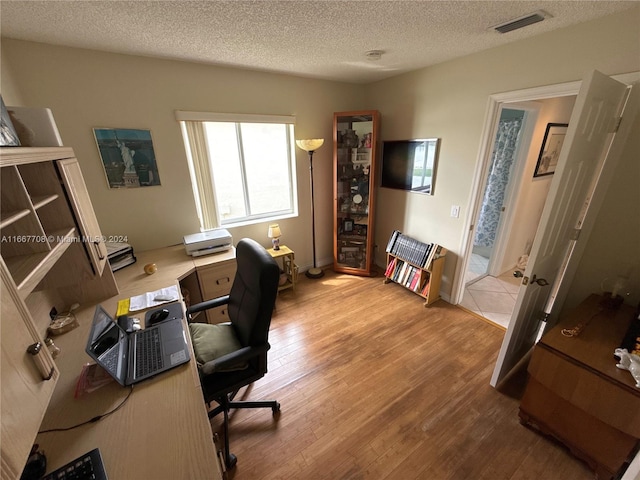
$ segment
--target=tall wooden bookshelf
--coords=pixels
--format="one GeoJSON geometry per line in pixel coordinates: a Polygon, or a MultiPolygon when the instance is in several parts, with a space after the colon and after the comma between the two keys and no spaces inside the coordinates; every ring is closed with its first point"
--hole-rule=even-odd
{"type": "Polygon", "coordinates": [[[387,246],[387,262],[384,284],[393,282],[401,285],[425,299],[425,307],[431,305],[440,298],[440,287],[446,252],[445,248],[435,243],[425,243],[404,235],[396,230],[392,234],[387,246]]]}

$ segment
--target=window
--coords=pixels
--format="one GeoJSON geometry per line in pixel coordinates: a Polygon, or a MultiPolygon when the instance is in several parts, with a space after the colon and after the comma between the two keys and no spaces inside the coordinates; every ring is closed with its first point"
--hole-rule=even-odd
{"type": "Polygon", "coordinates": [[[293,117],[276,116],[211,114],[192,112],[177,112],[176,117],[181,123],[192,179],[195,200],[202,229],[206,230],[220,226],[268,221],[297,213],[297,199],[294,169],[295,150],[293,138],[293,117]]]}

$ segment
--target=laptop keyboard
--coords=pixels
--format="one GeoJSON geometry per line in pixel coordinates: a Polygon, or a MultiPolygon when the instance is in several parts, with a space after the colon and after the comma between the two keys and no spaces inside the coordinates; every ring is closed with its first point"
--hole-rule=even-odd
{"type": "Polygon", "coordinates": [[[163,367],[163,361],[160,338],[160,332],[158,328],[140,330],[135,336],[136,342],[136,378],[140,377],[158,370],[163,367]]]}
{"type": "Polygon", "coordinates": [[[42,480],[107,480],[107,476],[99,449],[96,448],[72,461],[66,465],[45,476],[42,480]]]}

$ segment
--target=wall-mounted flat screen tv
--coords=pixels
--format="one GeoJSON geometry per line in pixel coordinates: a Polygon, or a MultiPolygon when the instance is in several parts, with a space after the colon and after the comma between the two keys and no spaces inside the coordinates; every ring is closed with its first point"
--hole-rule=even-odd
{"type": "Polygon", "coordinates": [[[429,139],[397,140],[383,141],[382,167],[382,187],[405,190],[433,195],[437,159],[440,139],[436,138],[429,139]]]}

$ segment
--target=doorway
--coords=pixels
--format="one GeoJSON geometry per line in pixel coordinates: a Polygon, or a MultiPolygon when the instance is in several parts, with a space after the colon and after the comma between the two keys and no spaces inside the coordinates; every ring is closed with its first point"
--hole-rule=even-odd
{"type": "Polygon", "coordinates": [[[492,128],[493,145],[484,161],[482,180],[472,222],[471,241],[465,264],[464,285],[460,305],[504,329],[508,327],[519,291],[521,280],[513,275],[515,271],[523,272],[549,190],[552,176],[533,177],[547,123],[568,123],[575,100],[575,95],[539,99],[526,102],[499,102],[495,124],[492,128]]]}

